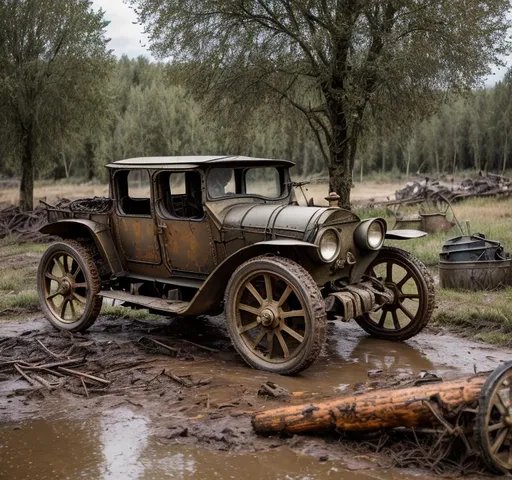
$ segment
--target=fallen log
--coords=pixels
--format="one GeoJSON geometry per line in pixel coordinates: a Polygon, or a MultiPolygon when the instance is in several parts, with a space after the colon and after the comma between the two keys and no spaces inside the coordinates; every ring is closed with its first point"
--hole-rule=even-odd
{"type": "Polygon", "coordinates": [[[443,431],[441,438],[447,434],[452,437],[463,436],[468,449],[473,448],[473,453],[485,463],[488,469],[496,473],[512,473],[512,362],[502,364],[492,372],[452,381],[372,391],[360,395],[337,398],[322,402],[291,406],[260,412],[253,415],[252,424],[255,431],[260,434],[279,433],[308,433],[335,430],[339,432],[365,432],[402,427],[402,429],[434,426],[433,432],[443,431]],[[474,442],[467,442],[464,431],[474,436],[474,442]]]}
{"type": "Polygon", "coordinates": [[[337,398],[323,402],[283,407],[258,413],[253,416],[252,423],[254,430],[258,433],[295,433],[318,432],[330,430],[363,432],[403,426],[416,427],[437,422],[436,416],[432,409],[440,409],[442,415],[448,419],[453,418],[460,410],[461,406],[474,407],[488,375],[478,375],[467,379],[396,389],[387,389],[368,392],[360,395],[337,398]]]}

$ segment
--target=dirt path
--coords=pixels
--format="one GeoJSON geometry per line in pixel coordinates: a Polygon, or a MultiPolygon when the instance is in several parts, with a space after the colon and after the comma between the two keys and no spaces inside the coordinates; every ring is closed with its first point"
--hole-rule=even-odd
{"type": "Polygon", "coordinates": [[[82,475],[110,469],[118,473],[104,478],[157,478],[167,454],[182,459],[173,467],[177,478],[213,478],[207,472],[223,475],[228,465],[235,469],[260,458],[264,476],[250,478],[325,478],[330,472],[344,470],[343,478],[396,478],[397,472],[383,469],[389,459],[365,454],[355,455],[351,448],[338,444],[338,435],[325,439],[310,438],[263,438],[253,435],[249,415],[260,409],[290,403],[301,403],[338,393],[348,393],[407,380],[424,370],[449,378],[494,368],[512,353],[433,331],[427,332],[406,343],[393,343],[367,338],[355,324],[330,323],[329,340],[322,355],[312,368],[297,377],[283,377],[252,370],[243,363],[231,347],[221,317],[181,321],[162,319],[154,322],[102,317],[87,334],[72,336],[56,331],[37,315],[31,319],[3,321],[0,325],[0,358],[4,365],[0,370],[0,459],[0,478],[28,478],[34,468],[43,469],[42,463],[26,464],[20,458],[39,454],[31,439],[36,435],[43,444],[65,441],[43,465],[82,475]],[[41,377],[55,386],[51,391],[40,385],[33,387],[5,362],[15,360],[30,363],[59,361],[64,358],[84,358],[74,369],[107,379],[110,383],[106,386],[90,380],[85,383],[73,376],[58,377],[46,372],[40,372],[41,377]],[[261,385],[270,380],[291,392],[291,397],[278,399],[257,395],[261,385]],[[83,464],[70,459],[83,456],[83,451],[94,436],[96,440],[83,464]],[[231,456],[207,454],[203,447],[217,451],[230,451],[231,456]],[[284,477],[287,471],[297,471],[297,476],[284,477]],[[143,475],[140,470],[140,461],[145,465],[143,475]],[[211,456],[211,461],[204,463],[204,456],[211,456]],[[302,469],[291,468],[298,461],[302,469]],[[276,457],[275,448],[284,453],[276,457]],[[170,347],[160,347],[154,340],[170,347]],[[186,457],[192,467],[187,470],[186,457]],[[358,469],[352,476],[347,471],[358,469]],[[255,457],[253,452],[265,452],[255,457]]]}

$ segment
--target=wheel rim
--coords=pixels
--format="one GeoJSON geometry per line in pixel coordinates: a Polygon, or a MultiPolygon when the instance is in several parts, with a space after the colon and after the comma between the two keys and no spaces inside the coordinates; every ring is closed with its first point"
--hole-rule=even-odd
{"type": "Polygon", "coordinates": [[[509,471],[512,470],[512,370],[509,368],[502,377],[498,380],[489,396],[489,402],[485,405],[486,411],[485,420],[484,424],[480,426],[482,435],[489,459],[493,462],[496,468],[509,471]]]}
{"type": "Polygon", "coordinates": [[[62,252],[57,252],[49,258],[45,266],[42,280],[44,300],[54,316],[62,323],[71,324],[79,320],[85,311],[89,294],[89,287],[83,269],[75,258],[68,253],[62,252]]]}
{"type": "Polygon", "coordinates": [[[292,284],[283,277],[274,273],[266,272],[260,272],[252,275],[240,284],[235,297],[236,323],[236,330],[248,350],[262,360],[272,363],[284,363],[298,356],[303,349],[310,329],[309,317],[306,306],[292,284]]]}
{"type": "Polygon", "coordinates": [[[394,294],[394,298],[392,302],[384,305],[375,311],[366,315],[373,327],[383,332],[397,332],[405,329],[416,322],[416,321],[422,314],[424,306],[424,301],[422,298],[422,288],[417,274],[410,264],[406,263],[394,258],[381,258],[369,268],[369,274],[373,277],[384,283],[394,294]]]}

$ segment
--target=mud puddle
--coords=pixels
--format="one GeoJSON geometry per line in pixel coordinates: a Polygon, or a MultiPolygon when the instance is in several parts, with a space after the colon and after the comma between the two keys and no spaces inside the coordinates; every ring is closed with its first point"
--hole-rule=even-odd
{"type": "Polygon", "coordinates": [[[350,471],[344,462],[323,458],[321,462],[313,456],[295,453],[287,447],[278,447],[267,452],[233,454],[213,451],[185,445],[171,445],[152,435],[149,419],[126,408],[118,408],[82,421],[56,420],[32,420],[15,427],[11,425],[0,428],[0,478],[13,480],[22,479],[59,479],[63,478],[116,479],[157,479],[162,478],[205,480],[218,479],[275,480],[342,478],[346,480],[394,479],[405,478],[400,472],[382,470],[350,471]]]}
{"type": "Polygon", "coordinates": [[[335,436],[325,438],[301,437],[258,437],[252,433],[250,414],[262,409],[317,400],[338,393],[349,393],[407,382],[422,371],[429,371],[446,379],[492,369],[511,357],[512,351],[494,348],[431,330],[405,343],[393,343],[368,338],[355,324],[330,324],[327,343],[322,355],[310,369],[295,377],[283,377],[252,370],[245,365],[232,349],[221,318],[200,318],[184,322],[164,319],[154,322],[102,317],[86,335],[71,335],[57,332],[41,319],[1,322],[0,328],[0,383],[0,478],[239,478],[242,474],[248,478],[325,478],[332,476],[350,479],[379,478],[400,478],[401,474],[411,475],[412,471],[387,470],[389,457],[354,452],[335,436]],[[54,375],[51,368],[38,374],[51,386],[32,385],[6,362],[21,361],[28,365],[71,358],[84,359],[73,369],[109,382],[104,384],[70,375],[54,375]],[[285,399],[258,395],[261,385],[270,380],[291,392],[285,399]]]}

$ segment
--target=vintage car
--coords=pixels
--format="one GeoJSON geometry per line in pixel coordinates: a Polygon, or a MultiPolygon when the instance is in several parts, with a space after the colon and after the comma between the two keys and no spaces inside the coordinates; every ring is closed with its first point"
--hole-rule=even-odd
{"type": "Polygon", "coordinates": [[[296,374],[311,365],[319,354],[326,338],[326,319],[354,320],[369,334],[383,339],[404,340],[418,333],[429,321],[435,303],[433,281],[424,264],[399,248],[383,246],[385,238],[402,239],[422,236],[418,231],[387,231],[386,220],[379,218],[362,220],[351,211],[336,207],[298,206],[289,172],[294,163],[286,160],[225,156],[185,156],[125,159],[109,164],[110,198],[72,205],[66,209],[49,209],[50,222],[40,231],[63,239],[49,247],[42,257],[38,272],[38,288],[42,310],[50,322],[61,330],[84,331],[96,320],[104,298],[113,299],[124,305],[194,319],[197,315],[225,313],[225,320],[232,343],[243,359],[252,367],[281,374],[296,374]]]}

